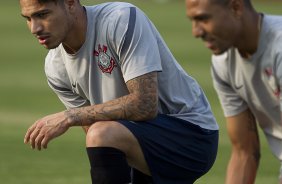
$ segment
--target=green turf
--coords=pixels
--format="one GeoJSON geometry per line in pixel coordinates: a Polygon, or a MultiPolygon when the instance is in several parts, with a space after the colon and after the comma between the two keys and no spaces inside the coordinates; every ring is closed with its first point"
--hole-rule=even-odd
{"type": "MultiPolygon", "coordinates": [[[[84,132],[78,128],[73,128],[66,134],[50,143],[49,149],[40,152],[31,150],[28,146],[23,144],[23,137],[28,126],[41,117],[50,113],[56,112],[65,109],[48,87],[44,74],[44,57],[47,51],[39,45],[26,28],[25,21],[20,15],[20,9],[16,1],[3,1],[0,8],[1,38],[0,48],[1,52],[0,69],[0,183],[7,184],[80,184],[90,183],[88,160],[85,153],[84,132]]],[[[191,25],[185,14],[184,1],[176,0],[167,0],[165,4],[158,0],[136,0],[132,2],[145,11],[159,30],[173,53],[181,65],[199,82],[209,98],[212,108],[220,126],[220,142],[218,156],[214,166],[211,171],[199,180],[195,184],[219,184],[224,183],[225,171],[230,152],[229,140],[226,133],[224,119],[215,93],[212,87],[209,70],[210,62],[210,53],[199,40],[194,39],[191,34],[191,25]]],[[[262,148],[262,156],[256,184],[276,184],[279,164],[270,151],[263,136],[261,136],[262,148]]],[[[255,6],[261,11],[277,14],[281,14],[281,1],[255,1],[255,6]]],[[[92,0],[81,0],[86,4],[98,3],[104,1],[92,0]]]]}

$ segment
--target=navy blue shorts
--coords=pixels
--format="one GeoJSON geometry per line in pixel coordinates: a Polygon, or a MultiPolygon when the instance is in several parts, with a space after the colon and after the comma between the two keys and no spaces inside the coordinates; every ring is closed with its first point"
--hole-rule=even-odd
{"type": "Polygon", "coordinates": [[[158,115],[156,119],[144,122],[135,122],[123,120],[118,121],[130,130],[135,136],[139,142],[151,173],[153,182],[155,184],[188,184],[192,183],[207,172],[212,166],[216,158],[218,146],[218,130],[207,130],[181,119],[165,115],[158,115]]]}

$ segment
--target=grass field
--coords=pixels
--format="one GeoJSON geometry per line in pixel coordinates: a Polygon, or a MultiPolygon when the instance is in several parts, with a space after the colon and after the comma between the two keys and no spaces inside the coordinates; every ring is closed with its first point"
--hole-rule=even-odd
{"type": "MultiPolygon", "coordinates": [[[[43,68],[44,64],[43,60],[47,51],[38,44],[26,27],[25,22],[21,17],[18,1],[1,1],[0,13],[1,35],[0,51],[1,55],[0,64],[0,184],[83,184],[90,183],[89,166],[85,150],[84,134],[80,128],[73,128],[66,134],[50,143],[49,149],[40,152],[31,150],[28,146],[23,144],[23,137],[28,126],[41,117],[48,114],[63,110],[64,108],[56,97],[47,86],[43,68]]],[[[184,1],[176,0],[136,0],[131,2],[139,6],[149,16],[161,33],[174,55],[187,72],[197,79],[209,98],[212,108],[220,126],[220,140],[218,156],[214,166],[211,171],[199,180],[195,184],[224,184],[225,171],[230,152],[229,140],[226,133],[224,119],[215,93],[212,87],[209,70],[210,64],[210,53],[199,40],[194,39],[191,34],[191,25],[185,14],[184,1]]],[[[259,136],[262,143],[262,156],[256,184],[277,184],[277,179],[279,164],[270,151],[263,136],[259,136]]],[[[253,1],[259,11],[275,14],[281,14],[282,1],[253,1]]],[[[85,5],[96,4],[104,1],[92,0],[81,0],[85,5]]]]}

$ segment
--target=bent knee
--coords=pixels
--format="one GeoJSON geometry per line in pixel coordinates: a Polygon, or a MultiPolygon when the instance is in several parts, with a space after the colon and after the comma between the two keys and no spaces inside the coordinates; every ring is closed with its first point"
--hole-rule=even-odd
{"type": "Polygon", "coordinates": [[[127,128],[125,128],[122,124],[121,126],[118,122],[110,121],[104,121],[100,122],[97,122],[90,126],[87,133],[86,138],[86,146],[89,147],[113,147],[121,149],[122,144],[129,141],[129,137],[127,128]]]}

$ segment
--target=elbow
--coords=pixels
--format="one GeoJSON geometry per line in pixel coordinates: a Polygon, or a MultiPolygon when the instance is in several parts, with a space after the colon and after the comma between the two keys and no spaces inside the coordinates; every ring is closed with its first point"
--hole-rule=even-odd
{"type": "Polygon", "coordinates": [[[142,102],[143,106],[139,109],[143,109],[141,113],[144,115],[144,117],[143,115],[144,120],[150,120],[156,118],[158,114],[158,100],[157,96],[153,98],[152,97],[142,102]]]}
{"type": "Polygon", "coordinates": [[[139,103],[138,107],[135,112],[132,113],[131,112],[133,121],[144,121],[151,120],[157,117],[158,113],[158,104],[157,100],[153,100],[147,101],[141,100],[143,101],[139,101],[139,103]]]}
{"type": "Polygon", "coordinates": [[[156,118],[158,114],[158,108],[155,108],[153,109],[149,112],[148,113],[146,117],[146,120],[148,120],[156,118]]]}
{"type": "Polygon", "coordinates": [[[248,163],[253,163],[257,166],[258,166],[260,161],[261,155],[260,149],[258,148],[254,148],[254,147],[252,148],[245,149],[243,148],[234,148],[232,149],[232,153],[233,157],[234,157],[241,161],[239,162],[248,163]]]}
{"type": "Polygon", "coordinates": [[[258,166],[261,158],[261,154],[260,151],[256,151],[258,152],[254,152],[253,155],[254,160],[255,160],[257,164],[258,166]]]}
{"type": "Polygon", "coordinates": [[[135,117],[137,117],[136,121],[142,121],[151,120],[157,117],[158,113],[158,108],[159,107],[155,106],[146,107],[148,106],[141,108],[140,109],[140,110],[138,114],[140,115],[135,117]],[[142,109],[144,110],[141,110],[142,109]]]}

